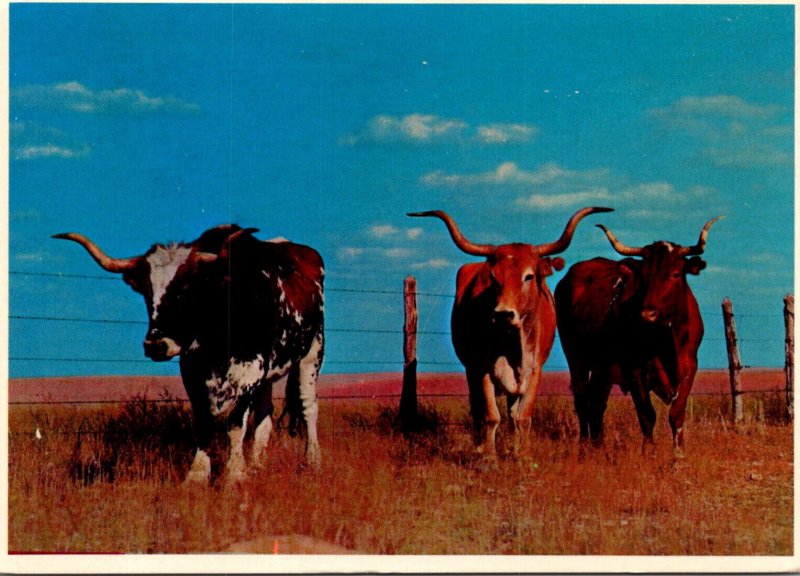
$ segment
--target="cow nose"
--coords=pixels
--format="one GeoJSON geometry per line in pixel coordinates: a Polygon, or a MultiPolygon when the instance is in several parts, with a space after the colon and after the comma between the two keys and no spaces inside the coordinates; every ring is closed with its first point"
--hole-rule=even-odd
{"type": "Polygon", "coordinates": [[[502,309],[495,309],[493,312],[493,318],[495,323],[499,324],[516,326],[519,323],[516,311],[512,310],[502,309]]]}
{"type": "Polygon", "coordinates": [[[654,309],[650,308],[646,308],[641,311],[641,316],[644,321],[652,323],[657,321],[658,317],[658,311],[654,309]]]}
{"type": "Polygon", "coordinates": [[[148,339],[143,342],[145,356],[154,360],[166,359],[168,348],[167,342],[162,339],[148,339]]]}

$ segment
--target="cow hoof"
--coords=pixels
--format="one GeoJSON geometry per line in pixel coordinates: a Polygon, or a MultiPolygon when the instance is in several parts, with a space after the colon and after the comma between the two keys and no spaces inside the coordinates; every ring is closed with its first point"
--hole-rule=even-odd
{"type": "Polygon", "coordinates": [[[209,475],[202,471],[196,470],[190,470],[182,484],[184,487],[207,486],[209,483],[209,475]]]}
{"type": "Polygon", "coordinates": [[[306,467],[315,472],[319,472],[321,469],[321,454],[318,446],[314,447],[308,447],[306,454],[306,467]]]}
{"type": "Polygon", "coordinates": [[[496,455],[492,454],[481,454],[481,457],[477,460],[476,464],[475,469],[480,472],[491,472],[499,470],[499,462],[496,455]]]}
{"type": "Polygon", "coordinates": [[[183,483],[185,486],[208,485],[211,477],[211,460],[209,456],[204,450],[198,448],[191,466],[183,483]]]}
{"type": "Polygon", "coordinates": [[[225,480],[225,488],[234,488],[238,486],[245,480],[246,476],[245,472],[233,472],[227,474],[225,480]]]}

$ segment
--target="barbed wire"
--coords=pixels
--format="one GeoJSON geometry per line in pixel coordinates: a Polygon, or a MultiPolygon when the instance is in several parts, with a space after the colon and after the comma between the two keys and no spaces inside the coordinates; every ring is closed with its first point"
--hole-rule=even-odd
{"type": "MultiPolygon", "coordinates": [[[[142,320],[107,318],[86,318],[52,315],[12,314],[8,319],[18,321],[67,322],[114,325],[147,325],[146,321],[142,320]]],[[[62,358],[27,356],[10,356],[9,360],[20,362],[98,363],[150,364],[150,360],[125,358],[62,358]]],[[[12,270],[9,275],[77,279],[108,280],[118,280],[117,276],[113,276],[12,270]]],[[[325,327],[326,332],[337,333],[385,334],[401,335],[405,333],[402,329],[341,327],[325,327]]],[[[345,360],[325,360],[326,365],[360,366],[402,366],[402,360],[345,360]]],[[[325,290],[335,292],[401,296],[405,293],[401,290],[334,287],[325,290]]],[[[765,343],[769,344],[784,343],[786,339],[770,338],[753,338],[740,336],[736,339],[741,343],[765,343]]],[[[461,363],[450,361],[433,361],[418,360],[419,366],[442,366],[461,367],[461,363]]],[[[782,315],[777,310],[775,314],[755,313],[736,314],[736,318],[777,318],[782,315]]],[[[444,330],[425,330],[416,330],[416,335],[452,336],[451,332],[444,330]]],[[[417,295],[445,298],[454,298],[452,293],[424,292],[417,292],[417,295]]],[[[706,335],[703,341],[716,342],[724,342],[726,338],[706,335]]],[[[545,366],[551,370],[565,370],[569,368],[565,365],[553,365],[549,364],[545,366]]]]}
{"type": "MultiPolygon", "coordinates": [[[[191,402],[186,398],[148,398],[127,397],[127,398],[75,400],[31,400],[9,401],[8,405],[19,406],[56,405],[101,405],[134,404],[144,403],[149,404],[174,404],[187,405],[191,402]]],[[[401,397],[401,393],[392,393],[388,394],[369,394],[318,396],[318,401],[375,400],[398,401],[401,397]]],[[[428,399],[442,399],[455,398],[468,399],[468,393],[418,393],[417,397],[421,400],[428,399]]],[[[699,391],[691,392],[689,398],[702,397],[722,397],[729,398],[732,394],[728,388],[717,391],[699,391]]],[[[781,394],[786,391],[781,388],[769,387],[771,388],[755,388],[737,392],[737,395],[768,394],[781,394]]],[[[572,392],[546,391],[541,391],[537,394],[537,398],[572,398],[572,392]]],[[[623,391],[614,389],[611,393],[611,397],[620,398],[627,396],[623,391]]],[[[286,400],[281,396],[275,396],[273,400],[286,400]]]]}

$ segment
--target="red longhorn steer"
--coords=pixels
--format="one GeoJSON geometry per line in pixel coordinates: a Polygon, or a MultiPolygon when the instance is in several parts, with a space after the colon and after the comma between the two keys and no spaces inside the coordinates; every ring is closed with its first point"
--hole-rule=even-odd
{"type": "Polygon", "coordinates": [[[553,344],[556,325],[553,297],[544,279],[564,266],[564,259],[549,257],[566,250],[581,219],[594,212],[606,212],[612,209],[590,207],[577,211],[570,219],[558,241],[540,245],[516,243],[497,246],[474,244],[464,237],[450,216],[441,211],[413,213],[409,216],[434,216],[444,221],[456,246],[467,254],[485,257],[485,262],[466,264],[458,270],[455,302],[452,313],[452,340],[456,354],[465,367],[470,399],[470,407],[478,450],[492,460],[496,460],[495,435],[501,418],[495,395],[502,392],[507,395],[510,415],[514,425],[514,453],[518,454],[528,439],[535,397],[541,377],[541,367],[548,357],[553,344]]]}
{"type": "Polygon", "coordinates": [[[265,451],[272,426],[272,384],[286,380],[287,404],[294,423],[304,419],[307,426],[306,458],[311,466],[319,466],[320,456],[317,435],[316,382],[323,354],[323,263],[318,253],[309,247],[284,241],[262,242],[251,235],[256,229],[242,229],[236,225],[211,228],[190,244],[154,245],[145,255],[124,259],[110,258],[96,244],[84,236],[73,233],[55,235],[81,244],[104,270],[122,274],[123,280],[144,297],[150,321],[144,341],[144,355],[158,362],[179,356],[183,382],[192,407],[198,449],[186,480],[208,482],[220,465],[224,435],[214,434],[220,429],[228,430],[229,450],[226,468],[227,481],[240,479],[246,471],[243,442],[247,429],[253,428],[252,462],[258,464],[265,451]]]}
{"type": "Polygon", "coordinates": [[[555,291],[559,334],[569,367],[575,407],[579,419],[581,439],[591,438],[595,443],[602,443],[604,414],[612,385],[617,382],[626,393],[631,393],[646,444],[652,442],[655,416],[649,393],[653,392],[670,406],[669,418],[676,455],[683,451],[683,428],[686,404],[697,369],[697,354],[704,330],[697,302],[687,282],[686,274],[697,275],[707,264],[699,257],[704,251],[708,230],[719,217],[705,223],[696,246],[686,247],[662,240],[644,247],[630,247],[620,243],[609,230],[600,225],[616,251],[627,258],[620,261],[598,258],[575,264],[558,284],[555,291]]]}

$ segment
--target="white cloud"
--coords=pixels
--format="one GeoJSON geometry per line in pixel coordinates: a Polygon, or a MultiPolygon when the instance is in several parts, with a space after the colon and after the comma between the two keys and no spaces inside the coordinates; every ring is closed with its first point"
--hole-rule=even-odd
{"type": "Polygon", "coordinates": [[[377,249],[376,251],[379,255],[394,259],[410,257],[412,253],[411,250],[404,248],[387,248],[385,249],[377,249]]]}
{"type": "Polygon", "coordinates": [[[367,229],[367,235],[373,238],[382,240],[394,238],[402,236],[409,240],[417,240],[423,233],[423,229],[419,227],[409,228],[402,229],[390,224],[374,224],[367,229]]]}
{"type": "Polygon", "coordinates": [[[198,113],[200,109],[199,105],[171,96],[151,96],[141,90],[124,87],[94,91],[76,81],[72,81],[51,85],[29,85],[10,90],[12,106],[42,108],[88,114],[93,113],[123,113],[132,114],[159,112],[186,113],[198,113]]]}
{"type": "Polygon", "coordinates": [[[521,207],[534,210],[545,210],[559,208],[567,208],[589,204],[599,201],[608,201],[613,199],[607,189],[599,187],[594,189],[575,192],[549,195],[541,194],[533,194],[527,197],[517,199],[516,204],[521,207]]]}
{"type": "Polygon", "coordinates": [[[478,126],[476,133],[477,138],[484,143],[489,144],[525,143],[531,141],[538,131],[535,127],[523,124],[504,124],[496,123],[483,126],[478,126]]]}
{"type": "Polygon", "coordinates": [[[715,166],[729,168],[752,168],[774,166],[791,166],[793,162],[793,156],[788,152],[782,151],[768,145],[760,144],[753,144],[744,148],[738,149],[708,148],[703,153],[704,157],[709,159],[715,166]]]}
{"type": "Polygon", "coordinates": [[[536,170],[531,171],[520,169],[515,162],[503,162],[493,171],[474,174],[447,174],[440,170],[423,175],[420,181],[425,185],[432,187],[473,187],[480,186],[513,185],[539,186],[550,183],[558,179],[574,179],[590,177],[594,175],[599,176],[602,172],[593,172],[579,173],[566,170],[553,163],[546,164],[536,170]]]}
{"type": "Polygon", "coordinates": [[[663,198],[675,194],[675,188],[670,184],[663,182],[654,182],[650,183],[643,183],[632,186],[624,190],[623,194],[627,197],[632,199],[663,198]]]}
{"type": "Polygon", "coordinates": [[[704,118],[710,116],[723,117],[739,119],[748,119],[756,118],[765,119],[774,117],[784,111],[783,107],[771,104],[753,104],[737,96],[727,95],[714,95],[710,96],[686,96],[665,107],[652,109],[648,112],[655,117],[667,120],[691,117],[704,118]]]}
{"type": "Polygon", "coordinates": [[[355,145],[363,142],[386,143],[400,142],[413,143],[433,143],[457,140],[467,125],[463,120],[443,118],[435,115],[414,113],[403,117],[397,117],[386,115],[380,115],[372,118],[362,132],[346,136],[343,140],[344,144],[355,145]]]}
{"type": "Polygon", "coordinates": [[[341,139],[341,143],[351,146],[364,143],[379,143],[434,144],[475,142],[488,145],[495,145],[530,142],[538,131],[536,127],[519,123],[493,123],[472,128],[465,120],[454,118],[447,118],[431,114],[414,113],[401,117],[386,115],[379,115],[372,118],[360,132],[348,135],[341,139]]]}
{"type": "Polygon", "coordinates": [[[77,142],[65,133],[57,129],[33,124],[18,122],[12,122],[9,127],[10,155],[14,160],[21,161],[48,158],[72,159],[86,157],[91,153],[91,146],[77,142]]]}
{"type": "Polygon", "coordinates": [[[370,227],[368,231],[369,235],[376,238],[386,238],[395,235],[399,233],[399,229],[392,225],[377,224],[370,227]]]}
{"type": "Polygon", "coordinates": [[[344,246],[337,249],[337,255],[340,260],[348,261],[352,261],[368,257],[377,257],[381,259],[405,259],[411,257],[414,252],[410,249],[399,247],[366,247],[344,246]]]}
{"type": "Polygon", "coordinates": [[[15,260],[22,262],[44,262],[44,256],[40,253],[20,253],[15,255],[15,260]]]}
{"type": "Polygon", "coordinates": [[[359,257],[365,252],[365,248],[356,247],[344,246],[337,249],[337,255],[339,259],[346,260],[351,260],[355,259],[359,257]]]}
{"type": "Polygon", "coordinates": [[[446,259],[440,258],[433,258],[425,261],[413,263],[411,267],[415,269],[438,269],[450,267],[455,266],[452,262],[446,259]]]}

